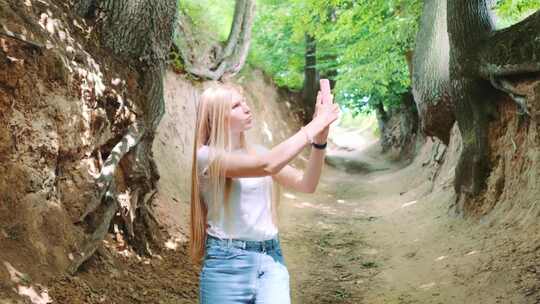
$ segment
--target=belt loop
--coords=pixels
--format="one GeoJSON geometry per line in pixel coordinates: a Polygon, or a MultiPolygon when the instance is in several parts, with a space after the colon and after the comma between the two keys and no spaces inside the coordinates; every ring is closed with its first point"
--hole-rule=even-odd
{"type": "Polygon", "coordinates": [[[262,247],[262,251],[263,253],[266,252],[266,242],[264,241],[261,242],[262,247]]]}
{"type": "Polygon", "coordinates": [[[245,250],[247,246],[247,242],[245,241],[243,241],[242,244],[242,249],[245,250]]]}
{"type": "Polygon", "coordinates": [[[228,238],[227,241],[227,248],[230,249],[231,247],[232,242],[232,238],[228,238]]]}

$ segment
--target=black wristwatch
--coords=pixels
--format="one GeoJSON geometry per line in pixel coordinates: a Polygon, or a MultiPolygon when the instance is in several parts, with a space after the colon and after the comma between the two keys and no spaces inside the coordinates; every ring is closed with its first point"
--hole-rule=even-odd
{"type": "Polygon", "coordinates": [[[321,149],[322,150],[326,148],[327,144],[327,142],[326,142],[323,144],[312,143],[312,146],[317,149],[321,149]]]}

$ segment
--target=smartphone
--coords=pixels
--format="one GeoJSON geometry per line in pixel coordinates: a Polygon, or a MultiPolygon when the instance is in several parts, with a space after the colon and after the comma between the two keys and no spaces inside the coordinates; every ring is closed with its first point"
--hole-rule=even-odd
{"type": "Polygon", "coordinates": [[[320,79],[320,88],[323,100],[329,100],[331,92],[329,80],[327,79],[320,79]]]}

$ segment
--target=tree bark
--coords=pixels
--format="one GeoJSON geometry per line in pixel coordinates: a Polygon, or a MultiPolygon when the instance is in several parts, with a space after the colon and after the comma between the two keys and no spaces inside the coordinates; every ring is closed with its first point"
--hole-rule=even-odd
{"type": "Polygon", "coordinates": [[[447,14],[446,0],[425,0],[419,29],[416,39],[416,45],[413,56],[412,73],[412,92],[418,109],[422,130],[425,135],[437,137],[448,145],[451,128],[455,122],[454,109],[455,105],[450,96],[449,61],[449,55],[450,51],[447,30],[447,14]]]}
{"type": "MultiPolygon", "coordinates": [[[[325,78],[329,80],[330,86],[332,90],[335,88],[336,83],[336,79],[338,75],[338,72],[337,67],[334,67],[323,72],[320,72],[320,78],[325,78]]],[[[328,19],[330,23],[335,24],[337,20],[336,9],[337,8],[333,7],[328,9],[328,19]]],[[[319,56],[320,60],[326,62],[336,62],[338,57],[337,52],[338,51],[334,51],[336,52],[329,55],[323,56],[319,56]]],[[[333,45],[332,48],[336,48],[333,45]]]]}
{"type": "Polygon", "coordinates": [[[489,82],[479,78],[474,67],[478,66],[476,52],[471,46],[475,46],[481,41],[485,41],[494,29],[489,11],[488,0],[455,0],[448,2],[448,29],[450,41],[450,64],[451,96],[456,104],[456,117],[463,140],[463,149],[456,167],[455,188],[458,195],[468,195],[477,196],[484,188],[486,179],[489,173],[488,148],[488,130],[489,114],[494,107],[490,103],[493,90],[489,82]]]}
{"type": "Polygon", "coordinates": [[[494,101],[501,92],[509,94],[519,105],[524,113],[528,113],[527,99],[518,93],[505,78],[510,75],[522,74],[540,71],[540,35],[538,31],[540,27],[540,11],[521,22],[503,30],[496,31],[492,21],[491,10],[492,0],[426,0],[417,37],[413,65],[413,92],[418,108],[422,124],[422,130],[428,135],[436,136],[447,143],[454,118],[456,120],[462,137],[463,147],[456,169],[454,186],[460,202],[476,196],[485,189],[486,180],[490,172],[488,136],[489,121],[497,116],[494,101]]]}
{"type": "Polygon", "coordinates": [[[316,67],[317,62],[316,53],[316,41],[314,37],[306,33],[305,38],[306,47],[305,54],[304,81],[302,95],[303,106],[305,113],[304,120],[306,123],[310,121],[314,113],[314,109],[317,93],[319,89],[319,79],[320,79],[318,71],[316,67]]]}
{"type": "MultiPolygon", "coordinates": [[[[107,216],[102,218],[100,224],[89,240],[80,247],[84,250],[68,269],[73,273],[96,251],[111,224],[115,211],[125,207],[119,202],[115,178],[113,174],[117,167],[122,167],[123,180],[127,183],[130,194],[129,210],[136,217],[122,217],[130,231],[126,231],[132,245],[142,254],[150,254],[149,243],[159,232],[154,223],[150,223],[151,201],[146,199],[148,194],[156,192],[156,183],[159,177],[152,155],[152,147],[155,131],[164,113],[163,77],[170,47],[177,13],[177,2],[173,0],[162,1],[140,0],[81,0],[74,5],[77,12],[84,16],[94,16],[96,8],[106,15],[101,30],[101,38],[105,46],[111,49],[113,53],[127,62],[139,75],[139,85],[146,94],[140,98],[133,98],[140,110],[125,130],[125,134],[109,153],[107,161],[97,182],[99,191],[98,200],[87,207],[82,219],[99,208],[105,208],[107,216]],[[136,230],[131,227],[143,227],[147,230],[142,229],[136,230]]],[[[101,146],[98,150],[107,149],[101,146]]]]}
{"type": "Polygon", "coordinates": [[[217,42],[212,42],[210,46],[205,46],[202,41],[207,37],[197,37],[197,34],[193,27],[193,23],[186,12],[178,23],[177,27],[179,34],[176,44],[181,53],[185,66],[186,71],[198,77],[215,80],[236,75],[244,65],[247,57],[251,41],[251,31],[255,14],[255,0],[236,0],[234,16],[232,26],[227,41],[224,46],[217,42]]]}
{"type": "MultiPolygon", "coordinates": [[[[540,22],[540,13],[535,13],[525,20],[507,29],[496,31],[490,14],[491,0],[450,0],[448,4],[448,30],[450,41],[450,64],[451,96],[456,104],[456,117],[463,141],[463,149],[456,168],[455,188],[459,199],[476,196],[485,188],[485,182],[490,172],[488,141],[488,122],[496,116],[495,104],[491,101],[496,99],[496,89],[502,89],[502,86],[497,86],[497,81],[501,81],[503,76],[535,72],[539,71],[540,41],[537,29],[540,22]]],[[[510,88],[506,87],[503,91],[508,92],[510,88]]]]}

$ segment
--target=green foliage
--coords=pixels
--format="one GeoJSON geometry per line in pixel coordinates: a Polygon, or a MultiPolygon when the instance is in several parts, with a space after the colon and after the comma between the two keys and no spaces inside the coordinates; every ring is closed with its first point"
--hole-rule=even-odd
{"type": "Polygon", "coordinates": [[[220,41],[225,41],[227,38],[231,28],[234,10],[234,1],[222,0],[178,0],[178,6],[181,14],[187,14],[192,18],[195,28],[200,34],[209,36],[220,41]]]}
{"type": "Polygon", "coordinates": [[[498,27],[506,27],[516,23],[523,19],[529,15],[540,9],[540,0],[498,0],[494,9],[499,19],[497,23],[498,27]]]}
{"type": "Polygon", "coordinates": [[[249,53],[248,62],[253,65],[262,69],[273,77],[274,81],[280,86],[285,86],[295,90],[302,89],[303,81],[304,57],[305,45],[303,36],[299,37],[294,31],[295,23],[295,10],[288,1],[272,0],[263,1],[258,1],[257,12],[253,28],[251,49],[249,53]]]}
{"type": "Polygon", "coordinates": [[[337,101],[357,112],[369,110],[371,105],[382,101],[387,107],[398,104],[402,93],[407,91],[410,86],[410,80],[405,54],[413,48],[421,4],[419,0],[400,1],[376,0],[275,0],[259,2],[258,18],[254,26],[253,41],[250,57],[251,63],[262,68],[272,75],[278,84],[300,89],[303,81],[304,55],[304,37],[306,33],[314,36],[317,41],[317,67],[322,75],[332,75],[332,71],[337,71],[335,94],[337,101]]]}
{"type": "MultiPolygon", "coordinates": [[[[414,42],[422,6],[422,0],[258,0],[255,22],[253,27],[251,48],[249,54],[248,61],[251,65],[262,69],[273,77],[277,84],[296,90],[302,89],[304,74],[305,35],[309,34],[317,39],[317,67],[322,75],[331,75],[337,70],[335,96],[337,101],[350,108],[353,114],[372,110],[373,105],[381,102],[388,108],[399,104],[401,94],[410,89],[410,78],[405,55],[414,49],[414,42]]],[[[192,18],[199,33],[215,40],[225,41],[230,30],[234,12],[234,1],[226,0],[187,0],[179,2],[181,13],[187,13],[192,18]]],[[[498,0],[494,9],[498,17],[498,27],[505,27],[518,21],[540,8],[540,0],[498,0]]],[[[171,58],[181,67],[182,62],[176,53],[171,58]]]]}

